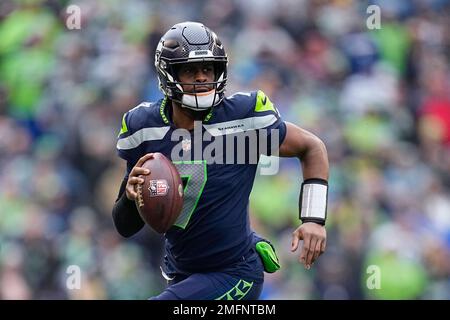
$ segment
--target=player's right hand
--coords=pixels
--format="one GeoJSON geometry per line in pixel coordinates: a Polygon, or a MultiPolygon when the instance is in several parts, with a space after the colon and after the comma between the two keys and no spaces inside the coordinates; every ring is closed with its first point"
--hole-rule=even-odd
{"type": "Polygon", "coordinates": [[[138,184],[142,184],[144,183],[144,179],[139,177],[141,175],[146,175],[150,174],[150,170],[143,168],[142,167],[143,164],[149,159],[153,158],[153,153],[148,153],[139,159],[136,164],[130,172],[126,186],[126,195],[128,199],[133,201],[137,198],[136,185],[138,184]]]}

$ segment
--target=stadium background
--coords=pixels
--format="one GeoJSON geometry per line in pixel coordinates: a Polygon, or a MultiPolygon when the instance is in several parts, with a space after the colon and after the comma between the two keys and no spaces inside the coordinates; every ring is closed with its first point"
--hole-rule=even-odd
{"type": "Polygon", "coordinates": [[[2,0],[0,4],[0,299],[145,299],[161,290],[164,283],[159,271],[162,239],[147,227],[131,239],[123,240],[114,229],[110,214],[124,171],[124,163],[115,155],[115,145],[122,114],[143,100],[160,98],[153,66],[153,54],[157,41],[167,28],[180,21],[198,20],[215,30],[226,46],[230,59],[228,92],[262,89],[276,104],[285,120],[296,123],[320,136],[328,147],[331,168],[327,251],[310,271],[306,271],[289,251],[290,237],[298,217],[297,198],[301,178],[297,160],[283,159],[279,175],[257,177],[251,199],[251,217],[255,228],[274,242],[281,258],[282,270],[267,277],[263,299],[450,299],[450,70],[450,0],[353,1],[349,0],[323,1],[304,0],[190,1],[110,0],[106,1],[2,0]],[[80,5],[82,15],[81,30],[68,30],[65,25],[68,4],[80,5]],[[82,273],[81,290],[66,289],[67,269],[71,264],[79,266],[82,273]],[[368,30],[366,9],[371,3],[381,7],[381,30],[368,30]],[[369,289],[367,284],[372,264],[381,269],[381,289],[369,289]]]}

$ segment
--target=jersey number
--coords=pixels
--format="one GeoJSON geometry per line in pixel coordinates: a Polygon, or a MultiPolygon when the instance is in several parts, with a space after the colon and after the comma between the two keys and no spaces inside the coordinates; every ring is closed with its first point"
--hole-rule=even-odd
{"type": "Polygon", "coordinates": [[[184,202],[182,210],[174,225],[179,227],[185,229],[191,217],[197,206],[207,180],[207,172],[206,161],[182,161],[180,162],[173,162],[177,169],[183,181],[184,189],[184,202]]]}

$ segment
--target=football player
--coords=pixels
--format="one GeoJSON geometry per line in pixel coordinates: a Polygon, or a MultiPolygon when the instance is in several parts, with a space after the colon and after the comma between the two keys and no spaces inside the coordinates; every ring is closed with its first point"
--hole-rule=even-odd
{"type": "MultiPolygon", "coordinates": [[[[194,149],[204,151],[219,139],[253,133],[257,136],[257,146],[245,139],[241,141],[249,154],[257,148],[258,158],[261,154],[301,158],[303,178],[299,202],[299,214],[300,226],[293,232],[291,249],[294,253],[303,239],[298,261],[308,269],[325,250],[326,242],[325,222],[326,218],[328,187],[328,159],[324,143],[315,135],[281,119],[278,111],[268,97],[261,91],[235,94],[225,98],[228,58],[223,44],[215,33],[201,23],[186,22],[175,25],[163,35],[156,49],[155,61],[160,87],[165,97],[159,101],[152,103],[145,102],[127,112],[123,118],[117,145],[118,155],[127,161],[127,170],[113,209],[113,219],[118,232],[125,237],[130,237],[145,226],[135,206],[136,185],[144,182],[138,175],[152,174],[140,166],[156,152],[160,152],[173,161],[183,179],[185,191],[183,209],[174,225],[165,234],[165,257],[162,272],[169,285],[162,293],[151,299],[258,299],[263,286],[264,272],[275,272],[280,266],[274,249],[270,242],[253,233],[249,223],[248,210],[249,197],[257,169],[257,163],[249,161],[248,155],[244,163],[231,163],[223,160],[231,152],[242,150],[239,146],[231,148],[224,147],[215,154],[217,162],[205,158],[205,152],[195,152],[194,149]],[[197,129],[210,136],[196,144],[193,134],[197,129]],[[184,129],[191,137],[174,139],[174,131],[184,129]],[[174,159],[174,147],[183,154],[182,159],[174,159]]],[[[234,155],[230,158],[235,161],[238,156],[234,155]]]]}

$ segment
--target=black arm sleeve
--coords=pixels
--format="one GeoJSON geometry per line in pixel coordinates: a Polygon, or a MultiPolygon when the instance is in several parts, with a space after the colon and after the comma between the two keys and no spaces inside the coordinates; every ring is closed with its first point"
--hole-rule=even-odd
{"type": "Polygon", "coordinates": [[[139,231],[143,227],[145,223],[141,218],[134,202],[128,199],[126,196],[125,187],[126,189],[127,178],[125,178],[122,183],[120,189],[118,197],[116,201],[112,210],[112,215],[115,226],[119,234],[125,237],[129,237],[133,235],[139,231]]]}

